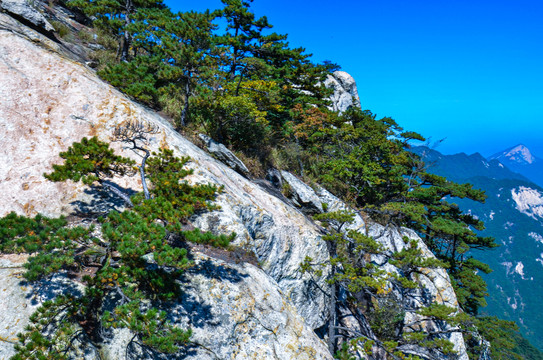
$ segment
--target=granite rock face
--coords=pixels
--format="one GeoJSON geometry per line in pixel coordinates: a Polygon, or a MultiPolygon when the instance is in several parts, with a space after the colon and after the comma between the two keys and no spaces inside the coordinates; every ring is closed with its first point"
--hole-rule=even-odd
{"type": "MultiPolygon", "coordinates": [[[[331,360],[332,356],[328,352],[325,343],[319,339],[280,290],[276,282],[261,270],[252,265],[228,263],[195,252],[195,266],[187,272],[182,280],[182,294],[179,300],[165,309],[173,323],[183,328],[193,329],[192,344],[175,355],[162,357],[166,359],[208,360],[223,359],[262,359],[285,360],[290,359],[313,360],[331,360]]],[[[82,285],[60,274],[47,281],[31,285],[25,283],[21,278],[24,256],[0,256],[0,320],[3,325],[0,332],[0,358],[7,358],[14,355],[13,346],[18,332],[22,332],[30,316],[43,301],[51,299],[59,293],[68,291],[77,292],[83,291],[82,285]]],[[[130,340],[134,337],[127,329],[109,331],[107,339],[98,344],[82,341],[72,355],[74,359],[110,359],[120,360],[132,358],[153,359],[130,340]]]]}
{"type": "Polygon", "coordinates": [[[340,113],[344,112],[351,107],[361,108],[361,106],[356,83],[352,76],[346,72],[342,71],[336,71],[324,81],[324,85],[328,88],[332,88],[334,92],[330,98],[332,102],[331,110],[340,112],[340,113]]]}
{"type": "Polygon", "coordinates": [[[203,141],[209,153],[211,153],[214,157],[239,173],[245,176],[249,176],[249,171],[243,162],[237,157],[224,145],[215,141],[211,138],[204,134],[199,134],[200,139],[203,141]]]}
{"type": "Polygon", "coordinates": [[[55,29],[46,19],[41,13],[32,6],[28,0],[0,0],[0,8],[7,12],[11,14],[19,17],[27,21],[33,25],[48,32],[53,32],[55,29]]]}
{"type": "Polygon", "coordinates": [[[281,176],[285,183],[288,184],[291,198],[296,206],[302,208],[302,211],[305,210],[310,213],[322,213],[323,211],[321,200],[315,193],[315,191],[309,186],[300,180],[292,174],[286,171],[281,171],[281,176]]]}
{"type": "MultiPolygon", "coordinates": [[[[58,294],[69,292],[76,295],[81,293],[84,289],[81,284],[69,280],[66,274],[59,273],[46,280],[40,281],[34,284],[27,283],[22,276],[24,270],[23,265],[26,261],[28,255],[0,255],[0,325],[0,359],[7,359],[14,355],[14,345],[17,341],[17,334],[23,332],[25,327],[29,323],[29,318],[44,301],[53,300],[58,294]]],[[[86,344],[74,344],[76,349],[74,357],[89,360],[96,358],[96,350],[86,344]]]]}

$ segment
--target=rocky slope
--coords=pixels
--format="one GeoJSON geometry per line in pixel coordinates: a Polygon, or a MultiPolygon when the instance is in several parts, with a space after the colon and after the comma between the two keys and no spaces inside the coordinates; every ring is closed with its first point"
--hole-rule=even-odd
{"type": "Polygon", "coordinates": [[[543,186],[543,160],[533,155],[530,150],[525,146],[520,144],[488,157],[491,160],[497,160],[510,169],[518,173],[523,175],[540,186],[543,186]]]}
{"type": "MultiPolygon", "coordinates": [[[[255,254],[259,267],[244,262],[205,255],[197,249],[192,250],[197,264],[187,275],[183,295],[170,311],[171,320],[182,326],[189,324],[194,330],[194,347],[173,358],[206,359],[332,359],[325,345],[315,332],[322,334],[328,322],[326,270],[317,278],[299,272],[300,264],[307,255],[319,262],[328,262],[327,250],[320,230],[301,210],[306,207],[302,196],[297,204],[247,178],[217,160],[178,134],[164,118],[129,99],[96,77],[93,71],[76,61],[70,49],[31,29],[10,16],[0,13],[0,144],[0,191],[3,195],[0,210],[2,216],[12,211],[28,215],[41,213],[49,216],[98,213],[121,206],[98,188],[89,188],[73,183],[50,183],[42,175],[60,160],[58,153],[85,136],[96,136],[107,142],[115,125],[128,120],[148,121],[161,130],[150,140],[150,148],[154,150],[167,145],[179,156],[190,156],[194,174],[189,181],[196,183],[212,183],[225,187],[216,202],[220,209],[193,219],[194,226],[219,233],[237,233],[234,244],[255,254]]],[[[55,295],[55,291],[76,291],[80,285],[60,274],[45,284],[32,285],[20,283],[22,257],[2,256],[0,283],[0,320],[5,326],[0,327],[0,359],[13,354],[13,338],[28,321],[28,316],[42,301],[55,295]]],[[[408,319],[417,318],[416,310],[434,301],[457,307],[456,297],[445,270],[422,269],[424,275],[417,280],[424,286],[406,299],[397,293],[398,301],[410,301],[408,319]]],[[[93,359],[99,354],[104,359],[124,359],[130,350],[139,358],[147,357],[131,346],[128,333],[115,332],[96,349],[89,344],[81,344],[82,357],[93,359]]],[[[405,246],[402,236],[417,239],[425,256],[432,256],[413,231],[367,223],[358,215],[355,225],[376,238],[391,252],[405,246]]],[[[460,358],[467,359],[462,335],[443,324],[423,320],[425,328],[445,330],[445,336],[453,342],[460,358]]],[[[317,192],[307,187],[308,195],[315,201],[316,211],[322,211],[323,201],[332,209],[346,206],[322,189],[317,192]]],[[[141,186],[136,178],[121,178],[114,181],[126,190],[138,191],[141,186]]],[[[373,337],[367,323],[349,322],[347,317],[344,326],[373,337]]],[[[384,255],[375,259],[386,271],[397,272],[384,255]]],[[[424,350],[414,347],[405,347],[404,352],[430,357],[424,350]]],[[[136,155],[114,143],[117,152],[137,160],[136,155]]],[[[284,180],[297,187],[296,178],[283,175],[284,180]]],[[[361,352],[359,358],[367,357],[361,352]]]]}

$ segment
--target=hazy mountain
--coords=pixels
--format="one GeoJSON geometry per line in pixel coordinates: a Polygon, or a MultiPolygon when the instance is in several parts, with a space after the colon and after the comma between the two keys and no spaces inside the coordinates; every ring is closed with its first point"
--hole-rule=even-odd
{"type": "Polygon", "coordinates": [[[504,165],[513,171],[522,174],[532,181],[541,186],[543,186],[543,159],[534,156],[530,150],[524,145],[520,144],[493,155],[488,158],[488,161],[497,160],[504,165]]]}
{"type": "Polygon", "coordinates": [[[493,155],[488,158],[491,159],[496,159],[505,164],[506,165],[530,165],[539,161],[532,155],[530,150],[525,146],[520,144],[493,155]]]}
{"type": "MultiPolygon", "coordinates": [[[[487,160],[479,154],[468,155],[464,154],[445,155],[425,147],[414,148],[415,153],[421,154],[430,166],[430,171],[458,182],[468,182],[485,191],[488,197],[484,204],[466,200],[456,201],[464,211],[472,213],[485,222],[486,228],[484,235],[495,237],[500,247],[491,251],[473,253],[473,255],[491,266],[494,271],[485,277],[489,289],[488,307],[484,308],[483,312],[516,321],[524,335],[538,348],[543,349],[543,313],[541,309],[541,298],[543,294],[543,189],[523,176],[510,170],[496,159],[487,160]]],[[[538,160],[528,152],[519,151],[513,156],[508,157],[535,164],[538,160]]]]}
{"type": "Polygon", "coordinates": [[[487,177],[493,179],[515,179],[529,181],[527,177],[512,171],[497,160],[487,160],[481,154],[477,153],[470,155],[464,153],[460,153],[452,155],[444,155],[437,151],[424,146],[420,146],[412,149],[412,151],[424,157],[426,163],[432,167],[432,171],[446,177],[451,180],[456,181],[461,181],[468,178],[479,176],[487,177]]]}

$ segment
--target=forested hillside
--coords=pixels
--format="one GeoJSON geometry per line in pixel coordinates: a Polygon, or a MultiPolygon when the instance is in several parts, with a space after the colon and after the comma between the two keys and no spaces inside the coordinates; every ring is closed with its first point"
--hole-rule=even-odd
{"type": "MultiPolygon", "coordinates": [[[[421,156],[409,150],[425,138],[421,134],[403,129],[396,121],[353,106],[337,111],[329,100],[334,90],[324,85],[340,65],[329,63],[315,64],[304,48],[290,48],[287,35],[274,32],[264,13],[256,17],[251,10],[251,1],[223,0],[224,8],[202,12],[174,13],[159,0],[73,0],[44,7],[53,14],[55,6],[80,17],[76,26],[57,17],[53,38],[83,49],[80,54],[102,79],[150,108],[167,116],[175,130],[205,148],[200,138],[225,145],[247,167],[242,176],[259,184],[269,180],[272,196],[299,207],[321,232],[324,246],[300,260],[295,271],[317,283],[318,297],[326,299],[326,313],[313,329],[326,343],[329,353],[339,359],[356,359],[374,355],[383,359],[450,359],[456,355],[477,359],[529,359],[517,349],[520,338],[515,323],[480,315],[489,291],[481,275],[491,271],[488,265],[472,257],[472,250],[483,251],[497,247],[493,238],[479,235],[485,224],[478,218],[461,210],[454,202],[459,198],[484,203],[486,194],[469,184],[458,183],[428,172],[421,156]],[[456,294],[451,305],[442,293],[430,294],[423,276],[446,269],[456,294]],[[403,244],[389,248],[377,240],[390,228],[398,229],[396,239],[403,244]],[[301,180],[312,200],[306,203],[295,186],[301,180]],[[359,327],[344,327],[345,313],[351,313],[359,327]],[[383,229],[381,235],[370,229],[383,229]]],[[[31,318],[33,325],[18,337],[15,359],[69,358],[75,340],[82,337],[93,343],[113,329],[128,329],[147,354],[177,354],[191,343],[190,323],[183,329],[173,325],[163,304],[178,298],[182,288],[171,278],[180,277],[194,264],[187,254],[188,243],[207,246],[213,254],[244,254],[237,259],[242,262],[251,260],[265,270],[271,269],[259,252],[231,244],[237,234],[220,234],[219,226],[206,232],[195,229],[197,215],[220,209],[214,204],[223,189],[219,186],[187,183],[184,178],[194,172],[183,167],[191,160],[175,156],[164,136],[158,145],[156,138],[167,130],[140,119],[111,125],[113,147],[93,136],[67,145],[51,169],[43,175],[50,181],[101,187],[121,199],[122,206],[101,214],[85,214],[92,219],[93,227],[74,227],[63,218],[9,215],[0,219],[1,253],[32,253],[24,275],[29,282],[46,279],[59,271],[92,271],[94,275],[80,277],[85,289],[81,296],[63,295],[43,304],[31,318]],[[117,176],[139,176],[137,193],[131,193],[111,182],[117,176]],[[127,148],[138,154],[138,163],[115,152],[127,148]],[[114,297],[121,305],[111,306],[114,297]]],[[[86,117],[75,115],[76,120],[89,121],[86,117]]],[[[251,217],[240,210],[242,218],[251,217]]]]}

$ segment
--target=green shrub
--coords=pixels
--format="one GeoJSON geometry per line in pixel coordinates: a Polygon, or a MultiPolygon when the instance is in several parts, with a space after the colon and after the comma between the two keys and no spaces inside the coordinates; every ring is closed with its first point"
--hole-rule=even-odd
{"type": "Polygon", "coordinates": [[[50,21],[50,22],[59,36],[64,39],[65,38],[70,34],[70,30],[68,26],[67,26],[63,23],[59,21],[53,20],[50,21]]]}

